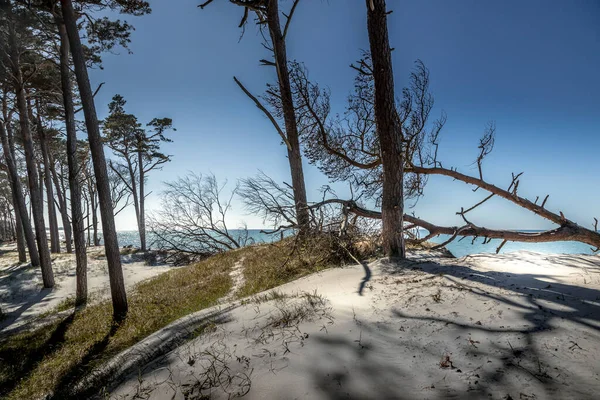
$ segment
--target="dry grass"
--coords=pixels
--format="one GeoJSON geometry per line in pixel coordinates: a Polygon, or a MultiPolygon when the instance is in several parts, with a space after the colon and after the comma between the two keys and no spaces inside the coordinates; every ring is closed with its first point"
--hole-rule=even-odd
{"type": "Polygon", "coordinates": [[[341,242],[339,238],[333,235],[323,234],[300,241],[293,237],[287,238],[279,242],[248,248],[244,255],[244,284],[238,292],[238,297],[245,297],[280,285],[294,280],[298,278],[327,268],[355,262],[350,255],[351,252],[354,257],[361,259],[368,255],[360,252],[349,243],[341,242]]]}
{"type": "MultiPolygon", "coordinates": [[[[39,398],[53,392],[57,398],[63,398],[66,389],[96,367],[155,331],[188,314],[213,305],[230,291],[233,283],[229,273],[237,262],[243,259],[244,275],[244,284],[237,293],[238,297],[246,297],[291,281],[305,275],[327,268],[355,262],[349,253],[360,259],[368,256],[348,242],[344,243],[334,235],[322,235],[299,241],[292,237],[277,243],[253,246],[217,255],[190,266],[170,271],[137,285],[129,296],[129,313],[127,319],[119,326],[112,325],[112,309],[110,301],[101,301],[56,322],[33,331],[14,335],[0,342],[0,397],[8,399],[20,399],[39,398]]],[[[55,312],[73,308],[73,300],[69,298],[60,304],[55,312]]],[[[104,253],[99,249],[94,249],[89,256],[101,257],[104,253]]]]}
{"type": "Polygon", "coordinates": [[[39,398],[53,392],[60,397],[61,392],[92,369],[121,351],[175,320],[188,314],[213,305],[230,290],[232,283],[228,273],[238,259],[240,253],[225,253],[191,266],[171,271],[139,284],[129,296],[129,313],[127,319],[119,326],[112,326],[112,304],[106,301],[93,305],[62,320],[34,331],[11,336],[0,344],[0,397],[8,399],[22,399],[39,398]]]}

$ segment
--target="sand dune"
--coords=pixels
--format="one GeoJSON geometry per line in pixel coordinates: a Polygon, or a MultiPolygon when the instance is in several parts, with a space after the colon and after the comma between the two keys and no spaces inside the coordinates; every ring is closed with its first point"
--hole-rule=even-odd
{"type": "Polygon", "coordinates": [[[529,252],[518,252],[503,255],[474,255],[459,259],[413,254],[410,261],[400,264],[377,262],[325,271],[279,287],[275,301],[261,296],[231,311],[227,322],[148,365],[114,388],[111,398],[185,399],[204,394],[216,399],[243,396],[248,399],[444,399],[449,398],[534,399],[597,399],[600,382],[600,256],[548,255],[529,252]]]}

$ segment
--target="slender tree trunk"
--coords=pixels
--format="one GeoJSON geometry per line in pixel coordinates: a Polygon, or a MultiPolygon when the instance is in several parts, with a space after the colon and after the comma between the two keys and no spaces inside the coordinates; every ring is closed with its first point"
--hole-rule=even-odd
{"type": "Polygon", "coordinates": [[[140,173],[139,194],[139,219],[138,223],[140,240],[141,247],[141,251],[146,251],[146,240],[145,217],[144,202],[145,173],[143,166],[143,156],[141,152],[138,152],[138,160],[140,173]]]}
{"type": "Polygon", "coordinates": [[[54,280],[47,240],[43,212],[43,202],[38,181],[38,175],[34,157],[34,148],[30,130],[27,105],[22,75],[20,67],[19,51],[17,47],[15,28],[13,25],[10,30],[9,35],[12,70],[15,87],[16,100],[19,117],[22,140],[24,149],[29,182],[32,210],[40,259],[44,287],[51,288],[54,286],[54,280]]]}
{"type": "Polygon", "coordinates": [[[114,320],[121,321],[126,317],[128,308],[118,243],[114,220],[111,196],[106,163],[93,96],[85,62],[85,57],[81,43],[76,19],[71,0],[61,0],[63,16],[68,36],[74,63],[74,67],[82,102],[93,163],[99,199],[103,231],[105,250],[108,265],[114,320]]]}
{"type": "Polygon", "coordinates": [[[100,245],[100,241],[98,235],[98,225],[97,210],[98,206],[97,201],[97,193],[92,191],[90,196],[92,216],[93,240],[94,246],[98,246],[100,245]]]}
{"type": "MultiPolygon", "coordinates": [[[[9,135],[8,131],[3,124],[0,124],[0,134],[5,160],[7,165],[11,188],[15,201],[15,211],[18,212],[17,227],[21,226],[21,228],[30,257],[32,266],[40,266],[40,259],[31,222],[28,216],[27,206],[25,200],[20,180],[14,159],[13,145],[12,135],[9,135]]],[[[18,259],[22,260],[21,253],[18,259]]]]}
{"type": "MultiPolygon", "coordinates": [[[[138,195],[138,190],[135,173],[131,162],[129,158],[129,154],[126,154],[125,157],[127,161],[127,165],[131,181],[130,182],[132,193],[134,208],[140,241],[142,240],[142,228],[140,217],[140,198],[138,195]]],[[[142,169],[141,163],[138,167],[142,169]]]]}
{"type": "Polygon", "coordinates": [[[51,253],[60,253],[60,237],[58,227],[58,223],[54,201],[53,185],[52,184],[49,163],[49,158],[48,143],[46,135],[44,131],[40,117],[40,112],[39,103],[36,104],[37,112],[36,122],[42,155],[43,161],[43,184],[45,185],[46,191],[49,226],[50,231],[51,253]]]}
{"type": "Polygon", "coordinates": [[[385,253],[390,257],[405,258],[405,252],[403,234],[403,186],[404,164],[402,149],[402,134],[395,106],[395,100],[391,51],[388,38],[386,0],[366,0],[368,33],[373,67],[373,74],[375,86],[375,117],[380,144],[383,170],[382,219],[382,234],[385,253]]]}
{"type": "Polygon", "coordinates": [[[87,256],[82,208],[80,177],[80,170],[77,157],[77,140],[73,96],[69,66],[69,43],[65,26],[56,15],[55,20],[57,24],[60,36],[60,61],[61,83],[63,95],[63,101],[65,113],[65,123],[67,135],[67,159],[69,171],[69,179],[71,214],[76,260],[76,306],[84,305],[87,301],[87,256]]]}
{"type": "Polygon", "coordinates": [[[2,217],[3,215],[2,228],[2,241],[6,241],[7,235],[7,223],[6,212],[6,208],[3,209],[2,217]]]}
{"type": "MultiPolygon", "coordinates": [[[[20,204],[24,203],[21,192],[21,202],[17,197],[17,190],[15,190],[13,183],[11,167],[9,164],[9,160],[5,158],[9,171],[8,175],[11,182],[11,186],[13,197],[13,204],[15,215],[15,226],[18,255],[19,255],[19,262],[23,263],[27,261],[26,253],[25,240],[23,231],[23,227],[21,219],[22,215],[20,211],[20,204]]],[[[10,153],[10,149],[8,149],[8,144],[4,145],[5,141],[4,138],[5,134],[3,132],[2,137],[3,148],[5,145],[5,156],[7,151],[10,153]]],[[[12,159],[11,158],[10,163],[12,163],[12,159]]],[[[14,163],[12,166],[14,169],[14,163]]],[[[32,241],[34,242],[33,236],[32,241]]]]}
{"type": "Polygon", "coordinates": [[[67,208],[66,193],[64,187],[61,187],[55,165],[55,161],[51,154],[50,155],[49,159],[50,163],[50,169],[58,203],[62,221],[63,225],[63,230],[65,237],[66,249],[67,253],[73,253],[72,238],[72,231],[67,208]]]}
{"type": "Polygon", "coordinates": [[[91,235],[90,212],[90,207],[89,202],[86,202],[86,208],[87,212],[86,216],[87,236],[87,246],[91,246],[92,244],[91,239],[91,235]]]}
{"type": "Polygon", "coordinates": [[[49,288],[54,287],[54,281],[44,219],[43,212],[43,200],[39,185],[39,178],[36,165],[35,166],[33,143],[29,129],[29,123],[24,90],[22,87],[16,89],[17,105],[20,116],[20,125],[26,161],[29,183],[31,209],[32,211],[41,265],[44,287],[49,288]]]}
{"type": "Polygon", "coordinates": [[[13,210],[12,210],[9,209],[9,222],[11,235],[11,239],[12,241],[16,241],[16,228],[15,221],[13,218],[14,213],[15,211],[13,206],[13,210]],[[10,214],[11,210],[12,211],[12,214],[10,214]]]}
{"type": "Polygon", "coordinates": [[[305,233],[309,228],[310,219],[307,204],[306,192],[299,139],[295,113],[291,89],[287,59],[286,46],[285,40],[282,34],[280,24],[278,6],[278,0],[269,0],[267,21],[272,42],[276,65],[287,139],[292,149],[288,149],[288,159],[290,167],[297,219],[299,227],[299,234],[305,233]]]}

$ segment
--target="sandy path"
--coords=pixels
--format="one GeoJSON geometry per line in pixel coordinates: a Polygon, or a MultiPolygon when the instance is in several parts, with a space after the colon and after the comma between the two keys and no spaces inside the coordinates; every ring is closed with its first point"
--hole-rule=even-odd
{"type": "MultiPolygon", "coordinates": [[[[43,289],[40,269],[24,265],[15,265],[14,245],[2,245],[0,250],[3,254],[0,258],[0,306],[6,316],[0,323],[0,331],[4,334],[19,328],[23,325],[36,319],[39,315],[52,309],[68,297],[74,296],[76,287],[74,254],[66,254],[52,255],[55,285],[53,289],[43,289]]],[[[90,247],[88,251],[88,291],[90,298],[94,301],[109,297],[109,288],[108,271],[102,247],[90,247]]],[[[168,271],[173,267],[164,264],[146,265],[143,254],[138,254],[122,256],[124,280],[128,288],[141,281],[168,271]]]]}
{"type": "Polygon", "coordinates": [[[141,374],[129,377],[111,392],[114,399],[186,399],[202,393],[218,399],[244,394],[246,399],[448,399],[594,399],[600,387],[600,256],[546,255],[528,252],[519,252],[502,255],[479,255],[458,259],[416,257],[402,265],[374,263],[324,271],[277,288],[286,298],[268,302],[254,301],[231,312],[230,321],[146,366],[141,374]]]}

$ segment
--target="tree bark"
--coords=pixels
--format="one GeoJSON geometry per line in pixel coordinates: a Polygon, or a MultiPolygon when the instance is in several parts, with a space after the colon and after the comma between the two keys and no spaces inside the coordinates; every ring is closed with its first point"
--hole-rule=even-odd
{"type": "MultiPolygon", "coordinates": [[[[31,264],[38,267],[40,263],[39,255],[35,241],[35,237],[28,214],[20,179],[14,159],[12,134],[10,135],[4,124],[0,124],[0,134],[5,160],[7,165],[11,188],[15,201],[15,212],[18,212],[17,227],[22,227],[22,233],[30,256],[31,264]]],[[[20,254],[19,259],[24,261],[20,254]]]]}
{"type": "Polygon", "coordinates": [[[67,156],[67,160],[69,172],[69,186],[71,197],[70,201],[71,209],[71,217],[76,260],[76,307],[87,303],[87,255],[85,239],[85,231],[82,207],[80,176],[80,170],[77,157],[77,141],[73,95],[69,65],[69,43],[65,26],[55,14],[55,21],[58,27],[60,38],[60,62],[61,84],[65,117],[67,156]]]}
{"type": "Polygon", "coordinates": [[[51,288],[54,286],[54,281],[43,213],[43,202],[39,185],[39,179],[35,163],[33,141],[31,135],[29,123],[29,117],[22,74],[20,67],[20,60],[19,51],[17,47],[15,29],[14,24],[9,31],[9,45],[17,107],[24,150],[28,175],[30,191],[32,211],[36,233],[37,245],[39,252],[43,283],[44,287],[51,288]]]}
{"type": "Polygon", "coordinates": [[[290,146],[288,149],[288,158],[292,181],[299,234],[304,234],[310,227],[310,218],[307,206],[307,200],[298,132],[297,124],[290,83],[285,39],[282,34],[281,30],[278,7],[278,0],[269,0],[267,10],[267,22],[272,42],[280,92],[287,139],[290,146]]]}
{"type": "MultiPolygon", "coordinates": [[[[129,173],[130,179],[130,186],[133,198],[134,208],[140,241],[142,240],[142,223],[140,220],[140,198],[138,195],[138,189],[136,181],[136,178],[132,163],[130,159],[130,155],[128,152],[125,156],[129,173]]],[[[141,172],[142,164],[139,164],[138,167],[141,172]]],[[[141,162],[141,156],[139,160],[141,162]]],[[[140,176],[142,175],[140,171],[140,176]]]]}
{"type": "Polygon", "coordinates": [[[384,0],[366,0],[368,33],[373,67],[373,75],[375,86],[375,93],[374,106],[376,123],[380,144],[383,168],[382,207],[382,234],[384,249],[387,256],[405,258],[403,231],[403,187],[404,163],[402,149],[402,135],[401,128],[396,111],[391,53],[388,36],[386,4],[384,0]]]}
{"type": "Polygon", "coordinates": [[[98,235],[98,222],[97,211],[98,207],[97,200],[97,192],[91,192],[90,197],[90,202],[92,215],[93,243],[94,246],[100,246],[100,241],[98,235]]]}
{"type": "Polygon", "coordinates": [[[65,237],[66,249],[67,253],[73,253],[72,238],[72,231],[68,213],[67,208],[66,194],[66,190],[60,184],[58,175],[56,169],[54,159],[50,153],[49,162],[50,160],[50,170],[56,193],[59,211],[60,212],[63,225],[63,230],[65,237]]]}
{"type": "Polygon", "coordinates": [[[84,113],[98,192],[106,257],[108,265],[113,311],[113,320],[120,321],[126,317],[128,308],[119,249],[114,220],[105,156],[92,92],[85,62],[85,57],[78,30],[77,23],[71,0],[61,0],[62,10],[74,64],[75,73],[79,88],[84,113]]]}
{"type": "Polygon", "coordinates": [[[140,246],[142,251],[146,251],[146,233],[145,224],[144,195],[145,197],[144,190],[145,192],[144,186],[145,174],[143,166],[143,156],[141,152],[138,152],[138,160],[140,173],[139,194],[139,214],[138,221],[139,219],[138,227],[139,225],[140,246]]]}
{"type": "Polygon", "coordinates": [[[60,238],[58,228],[58,223],[54,201],[53,187],[49,163],[48,141],[41,122],[40,115],[39,102],[37,105],[37,113],[36,122],[43,161],[43,183],[46,189],[47,204],[51,246],[49,250],[53,253],[60,253],[60,238]]]}
{"type": "Polygon", "coordinates": [[[19,210],[18,201],[15,194],[13,192],[13,202],[15,217],[15,233],[16,237],[17,247],[19,258],[19,262],[23,263],[27,261],[25,241],[21,219],[21,216],[19,210]]]}

